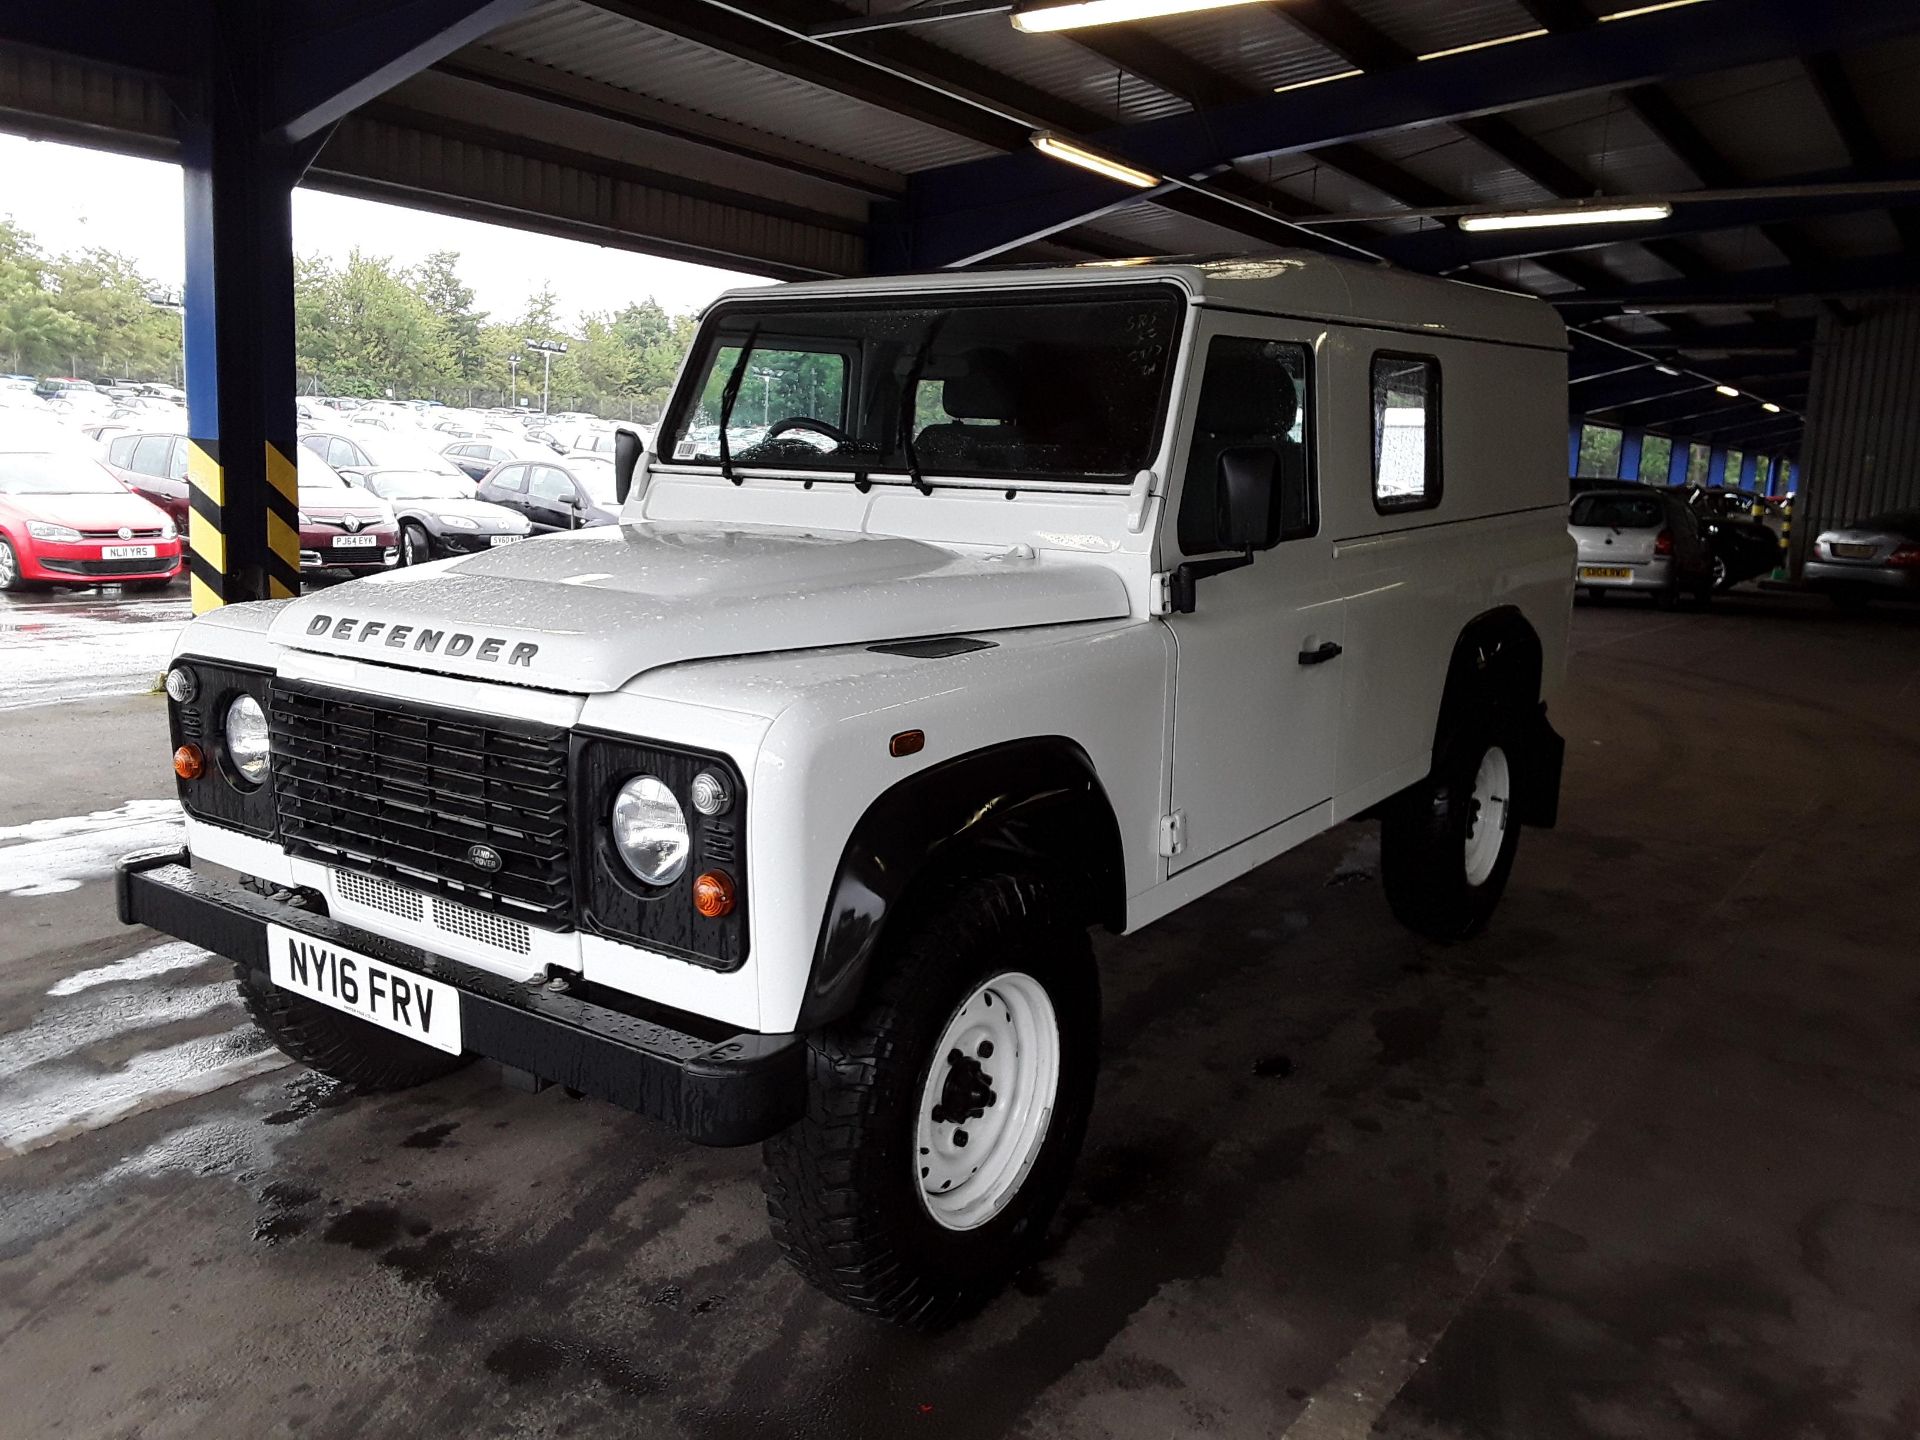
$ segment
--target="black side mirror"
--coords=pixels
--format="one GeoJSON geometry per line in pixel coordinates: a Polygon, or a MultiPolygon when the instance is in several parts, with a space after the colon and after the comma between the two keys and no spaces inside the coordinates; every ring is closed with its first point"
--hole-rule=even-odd
{"type": "Polygon", "coordinates": [[[1223,549],[1248,550],[1268,544],[1278,473],[1278,457],[1269,446],[1233,447],[1222,452],[1218,461],[1216,487],[1219,543],[1223,549]]]}
{"type": "Polygon", "coordinates": [[[614,435],[614,454],[615,492],[619,501],[624,504],[628,496],[637,467],[644,450],[640,437],[634,432],[618,428],[614,435]]]}

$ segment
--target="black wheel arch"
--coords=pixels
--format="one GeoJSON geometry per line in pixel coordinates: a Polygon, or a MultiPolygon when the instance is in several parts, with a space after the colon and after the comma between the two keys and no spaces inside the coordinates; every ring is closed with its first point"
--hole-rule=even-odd
{"type": "Polygon", "coordinates": [[[848,837],[829,892],[796,1030],[811,1030],[844,1014],[859,1000],[886,929],[911,903],[917,889],[944,877],[1000,872],[1036,875],[1061,889],[1064,899],[1086,920],[1118,931],[1125,923],[1124,865],[1118,820],[1089,756],[1077,742],[1057,734],[1004,742],[938,763],[901,780],[872,801],[848,837]]]}
{"type": "Polygon", "coordinates": [[[1517,607],[1501,606],[1482,613],[1464,626],[1451,654],[1435,732],[1434,763],[1437,771],[1457,735],[1496,713],[1517,749],[1514,760],[1524,779],[1516,817],[1524,824],[1546,828],[1556,822],[1565,743],[1548,722],[1542,692],[1544,653],[1538,632],[1517,607]]]}

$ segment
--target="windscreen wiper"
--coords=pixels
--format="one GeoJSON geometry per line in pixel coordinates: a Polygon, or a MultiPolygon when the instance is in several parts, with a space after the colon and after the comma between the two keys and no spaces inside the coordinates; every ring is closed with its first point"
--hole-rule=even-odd
{"type": "Polygon", "coordinates": [[[728,425],[760,327],[756,324],[749,332],[742,345],[739,357],[722,392],[719,425],[720,468],[723,476],[736,486],[743,482],[734,472],[728,435],[728,425]]]}
{"type": "Polygon", "coordinates": [[[950,312],[943,312],[934,318],[914,356],[904,381],[899,403],[899,437],[911,482],[924,495],[931,495],[933,489],[924,479],[918,462],[914,436],[915,393],[934,343],[950,312]]]}

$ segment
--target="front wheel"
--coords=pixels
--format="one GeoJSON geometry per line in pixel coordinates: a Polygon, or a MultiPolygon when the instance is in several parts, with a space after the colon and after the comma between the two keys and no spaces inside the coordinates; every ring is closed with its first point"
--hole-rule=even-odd
{"type": "Polygon", "coordinates": [[[404,566],[428,562],[432,558],[431,543],[425,529],[416,522],[404,522],[401,528],[401,553],[399,563],[404,566]]]}
{"type": "Polygon", "coordinates": [[[1382,828],[1382,883],[1395,917],[1420,935],[1445,943],[1467,939],[1484,927],[1498,902],[1512,868],[1520,833],[1516,792],[1522,772],[1504,726],[1487,721],[1456,735],[1432,777],[1402,794],[1387,809],[1382,828]]]}
{"type": "Polygon", "coordinates": [[[10,541],[0,537],[0,592],[18,591],[26,588],[26,582],[22,579],[18,557],[10,541]]]}
{"type": "Polygon", "coordinates": [[[766,1143],[764,1182],[772,1233],[790,1262],[817,1288],[855,1308],[916,1328],[936,1328],[978,1307],[1036,1254],[1067,1185],[1090,1112],[1097,1067],[1100,1000],[1087,931],[1044,888],[1026,879],[996,875],[954,886],[925,908],[882,951],[883,976],[856,1012],[810,1038],[807,1109],[801,1122],[766,1143]]]}

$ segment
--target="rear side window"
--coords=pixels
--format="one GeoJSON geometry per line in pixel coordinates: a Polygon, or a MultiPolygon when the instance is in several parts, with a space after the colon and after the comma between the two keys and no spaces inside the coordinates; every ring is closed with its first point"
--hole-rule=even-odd
{"type": "Polygon", "coordinates": [[[495,488],[523,494],[526,489],[526,475],[527,467],[522,465],[504,467],[492,477],[489,483],[495,488]]]}
{"type": "Polygon", "coordinates": [[[190,450],[190,443],[187,439],[176,437],[170,455],[167,471],[167,477],[176,480],[184,480],[188,477],[190,450]]]}
{"type": "Polygon", "coordinates": [[[130,458],[137,437],[123,436],[113,440],[109,445],[108,458],[110,463],[121,468],[130,468],[130,458]]]}
{"type": "Polygon", "coordinates": [[[139,437],[134,446],[128,468],[139,474],[160,477],[167,475],[169,455],[172,444],[172,436],[147,435],[139,437]]]}
{"type": "Polygon", "coordinates": [[[537,467],[532,477],[531,492],[535,498],[561,503],[573,500],[575,493],[575,488],[571,478],[561,471],[548,467],[537,467]]]}
{"type": "Polygon", "coordinates": [[[1661,501],[1651,496],[1624,494],[1595,493],[1578,497],[1571,506],[1569,521],[1575,527],[1603,527],[1621,529],[1657,529],[1666,523],[1666,510],[1661,501]]]}
{"type": "Polygon", "coordinates": [[[1265,549],[1284,541],[1313,535],[1317,528],[1317,510],[1309,435],[1309,355],[1304,345],[1258,338],[1221,335],[1210,340],[1189,450],[1179,517],[1179,537],[1183,554],[1204,554],[1222,548],[1217,504],[1220,458],[1229,451],[1253,449],[1273,454],[1275,480],[1265,549]]]}
{"type": "Polygon", "coordinates": [[[1438,361],[1430,357],[1378,353],[1372,361],[1372,439],[1374,504],[1381,513],[1432,507],[1439,503],[1441,490],[1440,441],[1440,375],[1438,361]]]}

